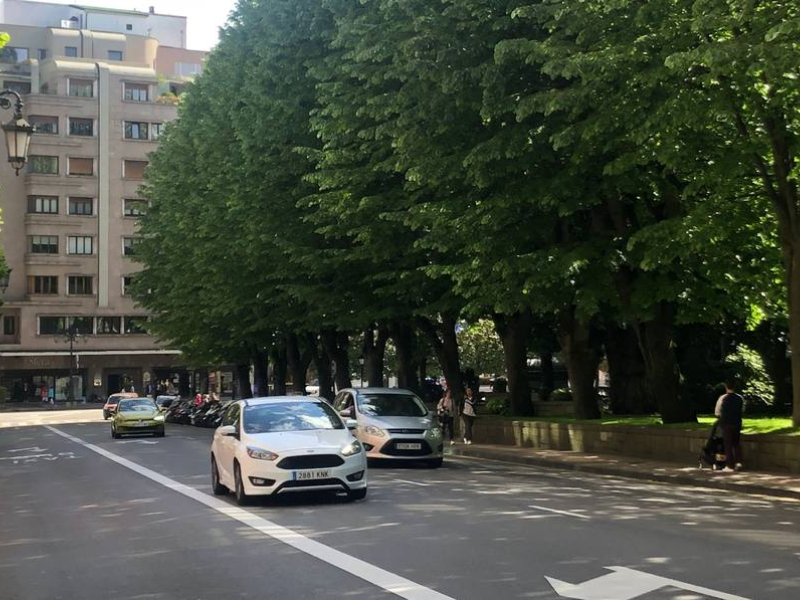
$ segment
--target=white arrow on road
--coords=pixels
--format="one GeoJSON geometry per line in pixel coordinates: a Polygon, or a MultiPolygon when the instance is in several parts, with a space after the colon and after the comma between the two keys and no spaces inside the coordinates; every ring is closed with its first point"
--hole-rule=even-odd
{"type": "Polygon", "coordinates": [[[40,453],[45,451],[46,449],[38,447],[39,446],[33,446],[35,447],[21,448],[17,449],[7,450],[8,453],[29,452],[35,452],[40,453]]]}
{"type": "Polygon", "coordinates": [[[624,567],[605,567],[612,572],[579,584],[572,584],[549,577],[544,577],[559,596],[576,600],[630,600],[668,586],[700,594],[721,600],[749,600],[745,598],[697,586],[624,567]]]}
{"type": "Polygon", "coordinates": [[[150,445],[157,445],[158,443],[157,441],[143,440],[135,439],[133,440],[125,440],[117,441],[116,444],[121,444],[136,443],[150,445]]]}

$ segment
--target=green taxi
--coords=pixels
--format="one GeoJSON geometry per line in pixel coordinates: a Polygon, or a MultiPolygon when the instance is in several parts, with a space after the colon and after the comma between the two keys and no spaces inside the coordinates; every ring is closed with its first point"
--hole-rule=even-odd
{"type": "Polygon", "coordinates": [[[111,425],[111,432],[112,438],[117,439],[126,434],[151,434],[157,437],[163,437],[165,433],[165,417],[163,412],[151,398],[126,398],[119,401],[116,412],[114,413],[111,425]]]}

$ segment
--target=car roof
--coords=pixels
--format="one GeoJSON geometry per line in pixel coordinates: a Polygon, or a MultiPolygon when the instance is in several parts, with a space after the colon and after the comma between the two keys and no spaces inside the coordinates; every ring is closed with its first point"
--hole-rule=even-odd
{"type": "Polygon", "coordinates": [[[295,396],[281,396],[261,397],[244,399],[237,401],[241,404],[249,406],[257,406],[275,404],[305,402],[317,402],[321,401],[326,402],[324,398],[313,396],[304,396],[299,395],[295,396]]]}
{"type": "Polygon", "coordinates": [[[401,395],[417,395],[412,391],[407,389],[401,388],[368,387],[364,388],[348,388],[342,391],[354,392],[359,394],[370,393],[392,394],[401,395]]]}
{"type": "Polygon", "coordinates": [[[145,400],[150,402],[154,402],[155,401],[148,397],[138,396],[133,396],[129,397],[125,397],[120,399],[121,400],[145,400]]]}
{"type": "Polygon", "coordinates": [[[109,399],[114,398],[122,399],[127,398],[140,398],[139,394],[132,392],[120,392],[109,395],[109,399]]]}

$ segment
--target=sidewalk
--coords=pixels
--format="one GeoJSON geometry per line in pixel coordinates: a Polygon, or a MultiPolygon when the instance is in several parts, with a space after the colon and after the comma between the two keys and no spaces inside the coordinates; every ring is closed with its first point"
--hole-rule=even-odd
{"type": "Polygon", "coordinates": [[[709,469],[699,469],[697,464],[689,465],[660,462],[616,455],[585,454],[576,452],[545,450],[508,446],[474,444],[469,446],[459,444],[446,449],[449,455],[500,461],[539,467],[583,472],[700,487],[721,489],[748,494],[756,494],[800,500],[800,475],[753,472],[744,471],[735,473],[716,472],[709,469]]]}
{"type": "Polygon", "coordinates": [[[69,410],[76,410],[96,408],[101,410],[103,403],[73,403],[69,405],[63,402],[52,405],[48,403],[36,402],[8,402],[4,403],[0,403],[0,412],[45,412],[69,410]]]}

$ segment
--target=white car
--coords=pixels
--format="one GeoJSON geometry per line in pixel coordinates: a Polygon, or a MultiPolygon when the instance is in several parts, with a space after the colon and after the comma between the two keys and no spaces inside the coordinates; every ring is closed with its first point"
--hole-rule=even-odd
{"type": "Polygon", "coordinates": [[[325,400],[314,397],[288,396],[250,399],[234,402],[224,414],[221,426],[216,429],[211,448],[212,489],[217,496],[233,490],[237,503],[245,505],[250,497],[309,491],[326,491],[345,492],[351,500],[364,499],[367,494],[367,461],[362,445],[351,433],[347,426],[355,427],[355,422],[345,423],[325,400]]]}
{"type": "Polygon", "coordinates": [[[342,418],[357,420],[356,436],[362,443],[368,458],[408,461],[422,461],[432,468],[440,467],[443,463],[443,443],[441,427],[420,398],[410,391],[396,388],[350,388],[339,391],[334,401],[334,408],[342,418]]]}

